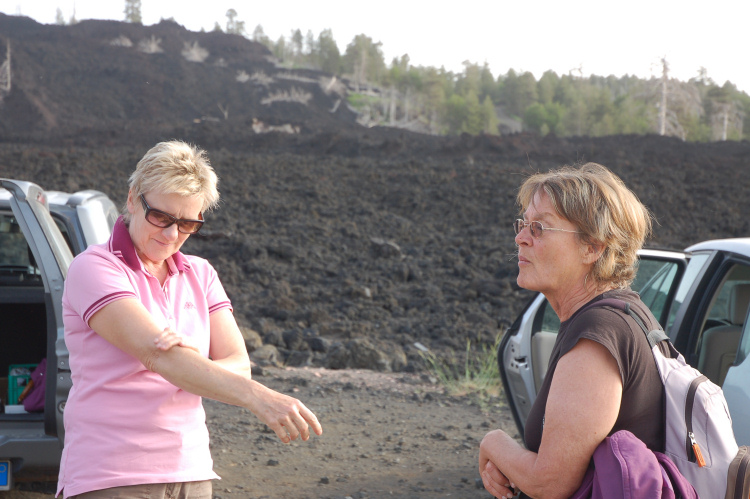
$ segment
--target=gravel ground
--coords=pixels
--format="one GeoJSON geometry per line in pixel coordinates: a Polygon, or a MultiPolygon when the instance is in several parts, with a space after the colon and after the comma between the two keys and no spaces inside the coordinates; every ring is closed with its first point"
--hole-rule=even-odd
{"type": "MultiPolygon", "coordinates": [[[[296,396],[316,413],[324,429],[323,436],[285,445],[248,411],[212,401],[205,401],[211,438],[215,470],[223,479],[214,482],[214,498],[282,499],[287,498],[439,498],[490,498],[482,487],[477,470],[478,445],[489,429],[501,428],[517,436],[513,420],[501,396],[481,403],[473,396],[450,396],[426,374],[380,373],[364,370],[329,370],[318,368],[270,368],[256,378],[271,388],[296,396]]],[[[33,499],[50,498],[53,494],[37,491],[52,484],[22,483],[12,492],[0,495],[4,499],[33,499]]]]}

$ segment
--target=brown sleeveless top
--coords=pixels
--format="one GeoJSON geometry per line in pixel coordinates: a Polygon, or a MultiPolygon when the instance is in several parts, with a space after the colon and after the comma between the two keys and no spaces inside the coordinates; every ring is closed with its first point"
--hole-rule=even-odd
{"type": "MultiPolygon", "coordinates": [[[[664,403],[663,386],[646,337],[635,321],[624,312],[607,307],[594,307],[584,311],[585,305],[569,319],[562,323],[550,359],[548,371],[528,417],[524,438],[526,446],[531,451],[538,452],[543,434],[544,413],[552,379],[559,359],[574,347],[580,339],[585,338],[603,345],[615,359],[619,368],[623,386],[620,412],[610,435],[620,430],[628,430],[641,440],[653,451],[664,452],[664,403]]],[[[594,298],[590,303],[606,298],[615,298],[631,303],[631,310],[641,318],[649,329],[658,329],[658,322],[636,293],[628,289],[619,289],[606,292],[594,298]]]]}

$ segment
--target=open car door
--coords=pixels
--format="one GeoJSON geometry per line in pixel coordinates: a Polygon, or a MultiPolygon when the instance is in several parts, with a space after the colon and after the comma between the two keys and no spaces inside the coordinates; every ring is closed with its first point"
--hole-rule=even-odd
{"type": "MultiPolygon", "coordinates": [[[[545,375],[560,324],[559,319],[543,295],[539,292],[527,305],[504,335],[498,350],[499,370],[507,400],[520,434],[524,435],[525,423],[545,375]]],[[[665,329],[669,328],[681,303],[676,292],[687,265],[687,258],[685,253],[654,250],[640,250],[639,255],[639,270],[631,288],[636,291],[665,329]]]]}
{"type": "MultiPolygon", "coordinates": [[[[13,310],[13,320],[4,319],[0,363],[6,372],[9,364],[39,362],[43,357],[47,359],[44,414],[5,414],[0,420],[0,457],[7,457],[6,468],[11,464],[14,469],[30,456],[42,456],[33,464],[53,466],[58,464],[64,431],[62,413],[71,385],[67,350],[64,343],[61,299],[68,268],[74,256],[50,214],[46,193],[36,184],[24,181],[0,179],[0,186],[10,192],[10,210],[0,210],[0,247],[3,258],[0,267],[0,302],[8,310],[13,310]],[[30,330],[21,328],[26,323],[39,324],[39,329],[30,330]],[[33,316],[28,315],[33,306],[33,316]]],[[[6,469],[6,476],[10,479],[10,470],[6,469]]]]}

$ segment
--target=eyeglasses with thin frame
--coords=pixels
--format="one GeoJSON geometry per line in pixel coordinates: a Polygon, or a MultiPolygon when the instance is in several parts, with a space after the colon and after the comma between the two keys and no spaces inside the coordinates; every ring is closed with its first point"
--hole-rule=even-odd
{"type": "MultiPolygon", "coordinates": [[[[145,211],[144,218],[151,224],[160,228],[167,228],[177,223],[178,232],[185,234],[196,234],[202,227],[205,220],[179,219],[170,214],[157,209],[151,208],[148,204],[143,194],[139,196],[145,211]]],[[[198,215],[202,218],[202,214],[198,215]]]]}
{"type": "Polygon", "coordinates": [[[538,239],[542,237],[544,231],[555,231],[575,233],[580,233],[580,231],[556,228],[544,227],[540,221],[533,221],[527,222],[521,219],[516,219],[513,224],[513,227],[516,235],[520,233],[524,228],[528,227],[533,238],[538,239]]]}

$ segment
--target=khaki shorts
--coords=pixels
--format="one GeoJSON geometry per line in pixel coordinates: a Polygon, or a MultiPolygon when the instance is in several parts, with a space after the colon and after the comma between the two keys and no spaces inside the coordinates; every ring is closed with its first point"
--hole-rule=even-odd
{"type": "Polygon", "coordinates": [[[89,492],[71,497],[68,499],[212,499],[212,483],[209,479],[205,481],[156,484],[145,484],[110,488],[89,492]]]}

